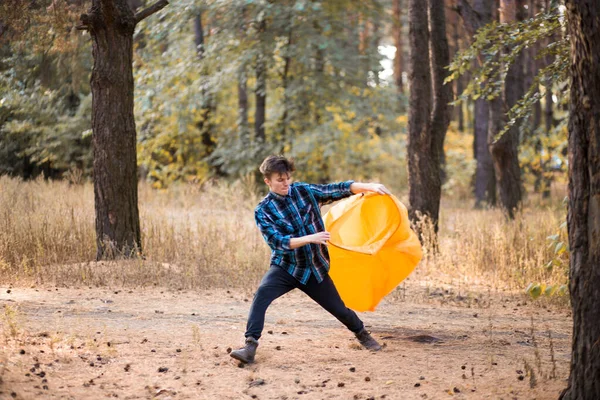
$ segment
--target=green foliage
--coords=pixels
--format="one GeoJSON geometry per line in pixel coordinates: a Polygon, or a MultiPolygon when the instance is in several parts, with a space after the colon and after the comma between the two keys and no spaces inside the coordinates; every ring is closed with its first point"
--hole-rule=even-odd
{"type": "MultiPolygon", "coordinates": [[[[508,122],[495,139],[495,141],[519,121],[525,121],[531,116],[533,107],[543,96],[545,90],[552,90],[553,86],[565,87],[565,83],[568,82],[569,42],[568,36],[563,34],[566,28],[563,14],[556,3],[549,10],[524,21],[507,24],[491,23],[479,29],[470,47],[458,53],[449,67],[450,72],[445,82],[453,81],[468,72],[473,76],[465,89],[455,102],[465,101],[469,98],[475,100],[481,97],[490,100],[500,95],[503,89],[507,72],[519,54],[537,44],[544,47],[536,54],[536,59],[553,59],[550,63],[540,70],[525,94],[508,112],[508,122]]],[[[568,87],[559,94],[560,96],[568,95],[568,87]]]]}
{"type": "Polygon", "coordinates": [[[86,39],[77,31],[69,29],[78,15],[77,6],[59,2],[42,1],[37,4],[22,5],[24,14],[10,14],[9,20],[3,20],[8,26],[0,46],[0,154],[0,173],[31,177],[43,172],[48,176],[56,176],[73,169],[81,170],[88,175],[91,171],[91,140],[90,136],[91,100],[88,81],[92,55],[87,52],[86,39]]]}
{"type": "Polygon", "coordinates": [[[377,51],[374,33],[364,51],[359,51],[359,33],[366,22],[388,18],[378,3],[361,4],[347,1],[321,2],[296,1],[274,2],[259,1],[201,2],[189,0],[169,5],[160,21],[141,26],[138,35],[144,37],[144,46],[136,51],[136,119],[140,128],[139,161],[149,172],[149,176],[163,186],[181,178],[203,180],[218,172],[235,177],[255,171],[262,158],[269,153],[284,152],[301,160],[298,178],[318,180],[347,176],[348,172],[358,172],[360,176],[371,176],[379,172],[382,147],[379,141],[398,136],[402,126],[396,121],[399,101],[391,84],[377,79],[382,57],[377,51]],[[256,76],[255,69],[259,59],[267,64],[266,142],[258,142],[254,132],[256,76]],[[194,17],[201,13],[205,34],[204,55],[200,58],[194,50],[194,17]],[[238,106],[238,83],[241,76],[247,77],[248,121],[241,121],[238,106]],[[198,138],[201,133],[198,128],[208,126],[217,149],[208,149],[198,138]],[[185,173],[189,157],[177,158],[182,153],[194,153],[197,166],[185,173]],[[204,111],[209,101],[214,101],[217,110],[207,115],[204,111]]]}

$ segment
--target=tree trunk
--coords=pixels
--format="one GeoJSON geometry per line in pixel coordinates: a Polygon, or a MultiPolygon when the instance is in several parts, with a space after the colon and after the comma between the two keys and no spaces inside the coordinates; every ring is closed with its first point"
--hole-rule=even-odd
{"type": "Polygon", "coordinates": [[[443,0],[431,0],[427,2],[419,0],[409,0],[409,42],[411,53],[409,63],[410,90],[409,95],[409,128],[408,151],[410,218],[416,222],[421,215],[429,217],[437,233],[441,190],[441,158],[443,151],[443,143],[450,115],[448,103],[452,97],[451,86],[442,84],[445,74],[444,66],[448,64],[449,55],[445,31],[445,21],[443,0]],[[434,94],[435,99],[432,105],[434,94]]]}
{"type": "MultiPolygon", "coordinates": [[[[198,129],[199,129],[204,147],[204,157],[210,156],[217,146],[213,136],[213,128],[212,119],[215,112],[215,105],[213,97],[208,86],[209,82],[208,72],[206,66],[202,64],[201,69],[201,86],[200,90],[201,94],[200,119],[197,124],[198,129]]],[[[194,19],[195,43],[197,53],[201,63],[203,62],[205,53],[204,32],[202,21],[202,13],[198,12],[194,19]]]]}
{"type": "Polygon", "coordinates": [[[403,69],[403,62],[402,57],[403,53],[402,38],[402,26],[401,22],[402,8],[402,0],[393,0],[393,38],[396,49],[394,60],[394,79],[398,94],[403,94],[404,90],[403,75],[402,77],[403,69]]]}
{"type": "MultiPolygon", "coordinates": [[[[523,95],[523,74],[522,55],[518,55],[507,72],[503,95],[493,100],[490,104],[490,121],[488,133],[488,142],[494,165],[499,193],[500,203],[509,218],[513,219],[522,199],[522,192],[518,154],[519,132],[517,124],[504,134],[499,140],[495,138],[506,124],[506,115],[508,111],[523,95]]],[[[501,0],[500,23],[510,23],[517,21],[517,11],[523,7],[519,0],[501,0]]]]}
{"type": "Polygon", "coordinates": [[[242,64],[239,68],[238,73],[238,129],[241,137],[246,137],[249,131],[248,126],[248,104],[247,85],[247,81],[246,66],[242,64]]]}
{"type": "Polygon", "coordinates": [[[569,152],[569,192],[568,225],[570,256],[570,291],[573,314],[573,334],[571,368],[568,386],[560,398],[567,400],[600,399],[600,226],[600,25],[600,4],[595,0],[567,0],[566,4],[571,44],[571,93],[568,148],[569,152]]]}
{"type": "Polygon", "coordinates": [[[477,99],[474,104],[475,110],[475,120],[474,133],[476,145],[476,156],[475,192],[476,201],[475,208],[484,208],[486,204],[492,206],[496,206],[496,181],[493,163],[489,149],[487,139],[489,119],[489,103],[484,99],[477,99]]]}
{"type": "Polygon", "coordinates": [[[260,50],[257,56],[255,70],[256,68],[255,105],[255,138],[256,140],[264,143],[265,139],[265,129],[264,125],[266,120],[266,62],[264,48],[264,43],[262,43],[263,34],[266,29],[266,21],[262,20],[259,25],[259,38],[260,42],[259,44],[260,50]]]}
{"type": "MultiPolygon", "coordinates": [[[[474,106],[475,110],[474,138],[477,164],[476,163],[475,184],[475,207],[478,208],[484,207],[486,203],[491,206],[495,206],[496,202],[496,179],[493,162],[488,144],[488,131],[490,123],[490,104],[484,99],[477,99],[474,106]]],[[[488,0],[475,0],[472,7],[466,0],[460,0],[459,5],[459,12],[464,22],[464,25],[468,35],[472,37],[480,27],[492,21],[492,11],[493,3],[488,0]]]]}
{"type": "MultiPolygon", "coordinates": [[[[445,172],[445,155],[443,146],[448,126],[451,119],[452,107],[450,103],[453,99],[453,87],[449,84],[443,84],[447,74],[446,68],[450,62],[449,47],[446,32],[446,24],[444,0],[429,0],[429,7],[430,55],[431,55],[430,64],[432,78],[433,104],[431,128],[431,132],[432,144],[436,151],[436,155],[439,159],[440,179],[440,183],[444,183],[446,179],[445,172]]],[[[438,197],[438,209],[440,199],[438,197]]],[[[438,217],[436,213],[435,217],[436,221],[438,217]]]]}
{"type": "Polygon", "coordinates": [[[133,35],[136,23],[165,6],[167,2],[161,1],[134,15],[126,0],[94,0],[89,13],[81,15],[81,24],[78,29],[87,30],[91,33],[94,63],[91,78],[92,100],[92,123],[94,158],[93,164],[97,243],[97,260],[120,257],[134,257],[141,253],[141,244],[137,186],[136,131],[134,116],[134,89],[132,69],[133,49],[133,35]]]}
{"type": "Polygon", "coordinates": [[[284,65],[281,75],[283,92],[283,112],[280,121],[279,137],[278,139],[281,144],[280,147],[282,152],[285,145],[287,127],[288,125],[289,111],[290,103],[288,90],[289,82],[289,75],[291,64],[291,50],[293,34],[292,24],[293,22],[293,15],[290,13],[289,20],[288,36],[285,50],[284,65]]]}
{"type": "MultiPolygon", "coordinates": [[[[462,102],[454,107],[456,115],[456,119],[458,123],[458,129],[460,132],[464,132],[464,119],[463,106],[462,102]]],[[[460,51],[460,44],[458,24],[454,24],[453,30],[453,34],[454,48],[455,54],[460,51]]],[[[457,97],[463,92],[464,88],[464,76],[461,75],[455,82],[456,94],[457,97]]]]}
{"type": "Polygon", "coordinates": [[[409,0],[409,45],[410,49],[409,68],[409,80],[410,88],[409,92],[408,145],[408,156],[410,219],[414,221],[418,220],[421,213],[428,216],[435,215],[439,212],[439,206],[435,199],[440,197],[440,177],[438,172],[439,164],[433,159],[436,154],[431,148],[430,131],[430,116],[432,108],[432,95],[431,70],[423,66],[430,66],[429,55],[429,39],[427,2],[422,0],[409,0]]]}

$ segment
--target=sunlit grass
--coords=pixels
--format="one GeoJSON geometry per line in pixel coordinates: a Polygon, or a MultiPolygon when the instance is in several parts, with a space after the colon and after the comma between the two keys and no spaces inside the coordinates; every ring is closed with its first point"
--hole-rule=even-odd
{"type": "MultiPolygon", "coordinates": [[[[140,183],[139,198],[144,259],[126,261],[95,263],[96,245],[94,222],[93,186],[89,183],[73,185],[63,181],[23,181],[0,176],[0,278],[4,283],[21,284],[47,283],[69,285],[160,285],[182,288],[234,287],[254,287],[268,266],[269,252],[254,223],[253,210],[260,198],[252,181],[213,185],[179,185],[163,192],[140,183]]],[[[499,210],[473,210],[470,201],[444,199],[442,203],[439,253],[434,253],[430,245],[425,244],[426,256],[415,272],[416,278],[446,276],[465,285],[485,284],[491,287],[522,290],[531,282],[562,284],[567,281],[566,268],[547,269],[543,267],[554,255],[546,237],[557,232],[566,215],[558,195],[551,205],[532,198],[514,221],[507,221],[499,210]]]]}

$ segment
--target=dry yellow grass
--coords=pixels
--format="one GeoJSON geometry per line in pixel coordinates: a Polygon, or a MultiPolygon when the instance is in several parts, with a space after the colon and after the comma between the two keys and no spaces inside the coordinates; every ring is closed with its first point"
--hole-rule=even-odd
{"type": "MultiPolygon", "coordinates": [[[[260,198],[251,182],[240,182],[210,186],[182,185],[166,191],[153,190],[147,184],[140,184],[139,199],[145,260],[94,263],[95,245],[93,187],[89,182],[81,185],[40,180],[27,182],[0,176],[0,279],[5,283],[17,284],[48,283],[66,285],[131,285],[138,286],[159,285],[182,288],[194,288],[254,286],[268,266],[269,251],[254,224],[253,210],[260,198]]],[[[559,200],[548,206],[531,200],[515,221],[507,221],[499,210],[472,210],[471,202],[443,199],[440,226],[440,253],[433,254],[429,246],[425,246],[427,256],[415,273],[418,277],[447,277],[457,283],[467,285],[484,284],[491,288],[522,289],[531,281],[558,284],[566,283],[567,278],[564,267],[548,271],[543,266],[554,256],[546,237],[557,232],[566,215],[559,200]]]]}

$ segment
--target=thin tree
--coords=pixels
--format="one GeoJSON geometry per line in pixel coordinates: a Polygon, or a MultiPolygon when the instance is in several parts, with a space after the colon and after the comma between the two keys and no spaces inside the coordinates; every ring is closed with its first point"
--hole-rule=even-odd
{"type": "Polygon", "coordinates": [[[266,22],[263,18],[259,23],[258,36],[259,36],[258,51],[255,68],[256,75],[255,98],[255,139],[261,143],[265,143],[266,100],[267,96],[266,90],[267,80],[267,74],[266,53],[264,39],[266,28],[266,22]]]}
{"type": "Polygon", "coordinates": [[[394,58],[394,79],[398,93],[402,95],[404,91],[403,72],[403,49],[401,16],[402,16],[402,0],[393,0],[393,38],[396,49],[396,52],[394,58]]]}
{"type": "Polygon", "coordinates": [[[201,89],[200,87],[201,97],[200,118],[196,125],[200,131],[206,157],[210,156],[216,147],[216,143],[214,139],[212,119],[216,111],[214,97],[211,93],[209,86],[210,82],[208,75],[208,69],[204,61],[206,51],[204,30],[202,22],[202,12],[200,9],[194,18],[194,42],[196,47],[196,51],[201,64],[201,89]]]}
{"type": "MultiPolygon", "coordinates": [[[[518,126],[514,126],[498,139],[498,135],[506,124],[508,111],[524,95],[523,82],[523,55],[519,54],[507,71],[502,94],[490,101],[490,115],[488,129],[488,142],[494,165],[501,206],[509,218],[513,219],[516,211],[520,206],[522,198],[522,191],[518,153],[519,135],[518,126]]],[[[511,23],[523,19],[523,0],[500,0],[500,23],[511,23]]]]}
{"type": "Polygon", "coordinates": [[[570,375],[567,388],[560,397],[565,400],[600,400],[600,22],[600,3],[596,0],[566,0],[569,35],[571,44],[571,78],[568,150],[569,154],[569,189],[568,230],[570,254],[570,290],[573,321],[573,333],[570,375]]]}
{"type": "MultiPolygon", "coordinates": [[[[475,180],[475,207],[480,208],[486,205],[494,206],[496,203],[496,180],[493,161],[490,152],[488,144],[489,105],[486,99],[479,98],[474,101],[474,137],[476,165],[475,180]]],[[[469,36],[473,37],[478,29],[484,25],[492,21],[492,2],[488,0],[474,0],[472,5],[466,0],[460,0],[457,9],[463,20],[465,29],[469,36]]]]}
{"type": "Polygon", "coordinates": [[[138,205],[136,143],[136,130],[134,116],[134,88],[132,68],[133,48],[133,36],[136,24],[168,5],[168,0],[160,0],[152,5],[134,14],[126,0],[93,0],[92,5],[87,14],[82,14],[79,29],[88,31],[92,39],[92,50],[94,61],[91,78],[92,100],[92,123],[94,159],[93,165],[97,245],[97,259],[136,256],[141,250],[141,238],[138,205]]]}
{"type": "Polygon", "coordinates": [[[443,0],[409,0],[409,17],[410,73],[408,161],[410,214],[411,220],[416,221],[422,215],[430,218],[437,233],[441,192],[443,149],[443,144],[450,117],[451,109],[449,104],[452,99],[452,86],[443,84],[446,73],[445,66],[449,64],[449,52],[445,29],[445,14],[443,0]]]}

